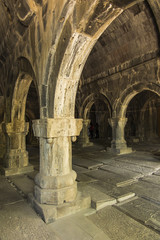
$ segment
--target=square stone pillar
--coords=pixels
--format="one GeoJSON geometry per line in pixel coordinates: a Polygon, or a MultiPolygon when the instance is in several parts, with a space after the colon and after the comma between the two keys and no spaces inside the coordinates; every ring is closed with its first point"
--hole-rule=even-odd
{"type": "Polygon", "coordinates": [[[125,142],[124,135],[124,130],[127,120],[127,118],[112,118],[108,120],[110,125],[111,125],[112,129],[112,134],[111,149],[107,149],[110,150],[114,153],[118,154],[122,154],[131,153],[132,151],[132,149],[127,147],[126,140],[125,142]]]}
{"type": "Polygon", "coordinates": [[[18,174],[22,174],[28,172],[33,171],[33,166],[29,164],[28,159],[28,153],[26,150],[26,136],[28,132],[28,127],[29,127],[28,123],[19,121],[16,121],[12,123],[3,123],[2,125],[2,129],[5,134],[6,138],[6,151],[4,156],[3,163],[2,171],[5,176],[13,175],[18,174]]]}
{"type": "Polygon", "coordinates": [[[93,144],[94,143],[90,142],[88,134],[88,128],[91,120],[89,119],[84,119],[83,122],[83,126],[82,130],[78,139],[78,144],[83,147],[93,146],[93,144]]]}
{"type": "MultiPolygon", "coordinates": [[[[40,171],[35,178],[35,185],[34,196],[30,195],[30,199],[34,208],[41,216],[45,222],[51,222],[62,216],[69,214],[77,209],[80,209],[84,204],[78,205],[84,201],[77,198],[77,190],[76,173],[72,169],[72,149],[71,140],[76,140],[76,136],[80,134],[80,131],[82,127],[82,119],[41,119],[39,120],[33,120],[33,127],[34,135],[40,138],[40,171]]],[[[84,207],[89,207],[90,203],[90,199],[85,202],[84,207]]]]}

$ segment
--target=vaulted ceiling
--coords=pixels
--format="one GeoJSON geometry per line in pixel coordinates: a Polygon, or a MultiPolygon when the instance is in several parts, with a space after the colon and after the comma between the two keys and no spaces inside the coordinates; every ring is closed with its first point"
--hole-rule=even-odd
{"type": "Polygon", "coordinates": [[[124,11],[106,30],[99,39],[95,45],[88,59],[83,71],[83,78],[85,79],[99,74],[105,72],[105,73],[115,67],[117,68],[117,71],[121,71],[124,68],[128,68],[132,66],[136,65],[153,58],[158,55],[159,51],[159,35],[158,30],[154,16],[152,10],[147,2],[141,2],[124,11]]]}
{"type": "MultiPolygon", "coordinates": [[[[160,20],[156,14],[156,0],[149,0],[147,1],[137,1],[138,3],[126,10],[114,21],[111,24],[101,36],[95,45],[85,65],[83,72],[83,78],[85,79],[103,72],[106,72],[115,67],[120,70],[123,68],[138,64],[144,61],[152,58],[159,54],[159,39],[158,24],[160,20]],[[149,3],[152,2],[154,8],[152,9],[149,3]]],[[[0,65],[4,63],[6,59],[12,52],[16,44],[23,36],[25,32],[35,15],[36,7],[43,1],[39,0],[27,1],[29,0],[0,0],[0,65]]],[[[126,0],[122,1],[114,0],[118,4],[122,5],[127,2],[126,0]]]]}

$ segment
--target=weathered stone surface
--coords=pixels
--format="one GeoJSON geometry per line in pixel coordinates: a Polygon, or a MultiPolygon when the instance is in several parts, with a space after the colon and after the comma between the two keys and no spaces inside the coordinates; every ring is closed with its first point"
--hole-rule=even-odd
{"type": "Polygon", "coordinates": [[[149,182],[153,184],[159,185],[160,181],[160,176],[152,175],[147,177],[142,178],[142,182],[143,181],[149,182]]]}
{"type": "Polygon", "coordinates": [[[128,194],[129,190],[124,188],[125,187],[120,188],[122,187],[118,187],[114,185],[101,181],[96,181],[98,182],[93,182],[89,184],[91,186],[106,194],[107,195],[108,195],[116,199],[117,199],[122,196],[128,194]]]}
{"type": "Polygon", "coordinates": [[[7,180],[7,179],[1,176],[0,177],[0,192],[1,190],[0,199],[0,205],[3,206],[1,205],[6,205],[17,202],[22,201],[23,201],[23,199],[20,194],[16,192],[12,184],[12,187],[11,185],[7,180]]]}
{"type": "Polygon", "coordinates": [[[91,204],[92,208],[96,209],[97,210],[101,209],[107,206],[112,205],[116,203],[117,203],[116,199],[110,196],[103,193],[97,189],[93,187],[85,185],[80,185],[79,183],[79,190],[86,194],[88,193],[90,195],[91,199],[91,204]]]}
{"type": "Polygon", "coordinates": [[[112,165],[106,165],[106,164],[103,166],[99,168],[102,170],[112,172],[117,174],[130,178],[128,179],[134,178],[132,179],[137,179],[143,176],[143,174],[134,172],[130,170],[122,168],[116,167],[112,165]]]}
{"type": "Polygon", "coordinates": [[[160,199],[160,195],[159,186],[151,183],[150,184],[147,182],[143,181],[139,181],[139,182],[133,184],[129,186],[124,187],[124,191],[125,190],[132,192],[133,192],[137,195],[144,198],[149,200],[151,201],[159,204],[160,200],[158,199],[160,199]]]}
{"type": "MultiPolygon", "coordinates": [[[[160,102],[158,98],[160,94],[160,72],[159,49],[159,21],[160,5],[158,0],[151,1],[123,0],[108,1],[104,0],[66,0],[53,1],[47,0],[2,0],[0,6],[0,95],[4,98],[0,112],[0,122],[4,121],[4,128],[6,136],[6,155],[1,161],[3,165],[3,174],[8,175],[18,174],[33,170],[29,163],[26,148],[26,135],[29,130],[25,120],[33,121],[33,130],[30,123],[30,135],[34,131],[35,136],[39,138],[40,157],[39,172],[36,176],[35,181],[34,203],[41,215],[45,212],[47,221],[53,218],[53,215],[63,216],[74,211],[70,205],[74,204],[77,195],[76,174],[72,169],[72,143],[80,133],[82,126],[82,118],[92,120],[95,126],[99,123],[99,134],[96,128],[92,140],[111,148],[115,154],[126,154],[131,151],[131,147],[127,147],[127,143],[131,145],[136,138],[140,142],[146,140],[158,141],[160,134],[159,124],[160,120],[160,102]],[[50,214],[48,204],[55,205],[50,214]],[[112,135],[108,123],[108,119],[111,119],[112,135]],[[45,205],[44,209],[40,206],[41,202],[45,205]],[[59,207],[62,203],[66,207],[59,207]]],[[[141,165],[110,159],[110,165],[115,164],[116,168],[121,168],[120,174],[100,170],[80,175],[86,181],[96,179],[91,184],[98,186],[97,182],[106,187],[105,191],[109,191],[120,199],[125,199],[124,194],[132,191],[153,201],[159,201],[159,185],[143,181],[133,184],[134,175],[125,172],[132,169],[135,174],[139,173],[148,176],[159,169],[159,165],[141,165]]],[[[80,155],[73,162],[88,169],[98,169],[103,163],[96,152],[85,158],[80,155]]],[[[89,143],[87,122],[84,122],[85,130],[82,134],[87,146],[89,143]]],[[[146,151],[151,151],[156,145],[146,151]]]]}
{"type": "Polygon", "coordinates": [[[139,223],[134,220],[135,219],[130,218],[126,215],[116,209],[112,207],[106,207],[106,208],[99,211],[95,214],[92,215],[88,217],[91,221],[112,239],[117,240],[121,239],[128,240],[132,239],[133,240],[141,239],[148,240],[153,239],[158,240],[159,238],[159,234],[151,230],[139,223]],[[108,221],[105,220],[108,219],[108,221]],[[135,230],[136,227],[136,232],[135,230]]]}
{"type": "Polygon", "coordinates": [[[87,183],[97,181],[95,178],[90,178],[92,177],[86,176],[86,175],[82,173],[78,173],[77,176],[76,181],[78,182],[82,182],[83,184],[83,182],[87,183]]]}
{"type": "Polygon", "coordinates": [[[73,164],[72,166],[73,170],[77,173],[84,173],[90,171],[90,170],[83,167],[79,166],[73,164]]]}
{"type": "Polygon", "coordinates": [[[12,238],[19,240],[25,238],[32,239],[39,239],[46,240],[44,239],[53,240],[61,240],[55,233],[52,229],[50,232],[47,226],[47,225],[43,223],[43,222],[26,202],[27,201],[23,201],[21,202],[12,204],[5,206],[4,207],[0,209],[0,213],[1,217],[0,218],[0,226],[1,238],[4,239],[14,239],[12,238]]]}
{"type": "Polygon", "coordinates": [[[69,216],[56,222],[52,224],[49,224],[49,229],[53,229],[56,234],[61,237],[61,239],[69,240],[72,239],[76,239],[80,240],[81,239],[106,240],[110,240],[110,238],[101,230],[89,220],[84,216],[87,214],[88,210],[87,211],[73,215],[74,216],[69,216]],[[71,230],[72,228],[72,232],[71,230]]]}
{"type": "Polygon", "coordinates": [[[136,198],[138,199],[133,200],[123,204],[124,203],[119,204],[118,207],[120,209],[127,214],[137,220],[143,222],[143,224],[147,225],[157,230],[159,230],[160,224],[159,213],[160,215],[160,209],[159,205],[157,205],[151,202],[141,198],[136,198]]]}
{"type": "Polygon", "coordinates": [[[69,119],[65,118],[67,119],[48,119],[34,120],[33,123],[33,127],[34,135],[38,137],[52,138],[56,137],[69,136],[75,136],[79,135],[82,127],[82,119],[69,119]]]}
{"type": "Polygon", "coordinates": [[[19,190],[23,192],[26,197],[29,193],[33,193],[34,189],[34,181],[30,179],[29,179],[27,175],[20,175],[18,176],[11,176],[9,177],[10,181],[14,183],[14,184],[19,190]]]}
{"type": "MultiPolygon", "coordinates": [[[[141,166],[136,164],[130,163],[132,162],[127,162],[115,160],[113,160],[109,162],[109,164],[115,167],[127,170],[129,170],[129,172],[132,168],[132,171],[143,175],[151,175],[155,170],[156,172],[156,168],[145,166],[141,166]]],[[[106,162],[107,164],[107,161],[106,162]]]]}
{"type": "Polygon", "coordinates": [[[119,197],[118,198],[118,202],[122,202],[129,199],[134,197],[135,195],[135,193],[130,193],[129,191],[129,193],[122,195],[119,197]]]}
{"type": "Polygon", "coordinates": [[[87,194],[87,196],[80,193],[78,193],[76,199],[73,201],[68,203],[64,203],[58,206],[50,204],[41,204],[34,198],[33,194],[29,194],[28,199],[29,197],[29,201],[37,213],[39,213],[42,218],[46,223],[50,223],[58,219],[63,217],[77,212],[83,209],[88,208],[90,207],[91,203],[90,195],[89,197],[87,194]]]}
{"type": "Polygon", "coordinates": [[[155,170],[159,169],[160,165],[159,161],[155,159],[153,155],[151,155],[147,156],[147,154],[143,152],[136,152],[134,153],[122,158],[117,157],[115,160],[122,162],[130,163],[134,162],[134,165],[136,165],[136,164],[140,166],[143,166],[153,168],[153,166],[155,170]]]}
{"type": "Polygon", "coordinates": [[[26,174],[26,173],[34,171],[33,166],[29,164],[28,166],[15,168],[6,168],[2,167],[0,168],[3,175],[8,176],[22,174],[26,174]]]}
{"type": "Polygon", "coordinates": [[[94,169],[96,169],[103,165],[104,164],[97,161],[92,161],[91,159],[85,158],[85,159],[80,157],[76,158],[73,157],[73,164],[78,165],[76,166],[80,166],[91,170],[94,169]]]}
{"type": "Polygon", "coordinates": [[[98,180],[100,180],[104,182],[118,186],[119,184],[119,186],[129,184],[133,182],[135,180],[131,179],[128,179],[128,178],[124,176],[118,175],[114,173],[109,172],[101,170],[95,170],[97,171],[88,172],[85,174],[91,177],[96,178],[98,180]]]}

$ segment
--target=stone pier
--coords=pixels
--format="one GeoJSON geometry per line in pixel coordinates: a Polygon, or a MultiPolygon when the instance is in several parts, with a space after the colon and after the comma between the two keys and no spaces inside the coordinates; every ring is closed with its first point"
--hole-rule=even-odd
{"type": "Polygon", "coordinates": [[[112,152],[118,154],[124,154],[132,152],[132,149],[127,147],[127,145],[124,136],[124,129],[127,122],[127,118],[112,118],[108,120],[110,125],[111,125],[112,129],[112,137],[111,148],[107,148],[112,152]]]}
{"type": "Polygon", "coordinates": [[[90,206],[90,197],[83,198],[81,194],[77,194],[76,172],[72,170],[72,146],[71,141],[76,141],[76,136],[80,134],[80,131],[82,127],[82,119],[53,119],[48,119],[33,120],[33,127],[34,135],[40,138],[40,171],[35,178],[35,185],[34,196],[30,194],[30,200],[32,204],[36,211],[40,214],[44,221],[48,223],[52,222],[58,218],[69,214],[79,210],[90,206]]]}
{"type": "Polygon", "coordinates": [[[88,134],[88,130],[89,126],[91,120],[89,119],[84,119],[83,122],[83,127],[79,137],[78,140],[79,145],[81,145],[83,147],[93,146],[93,144],[94,143],[90,142],[88,134]]]}
{"type": "Polygon", "coordinates": [[[24,122],[21,122],[17,120],[15,122],[9,123],[3,123],[2,126],[3,131],[6,137],[6,151],[4,156],[3,161],[2,173],[6,176],[20,174],[33,171],[33,166],[29,164],[28,157],[28,153],[26,150],[26,136],[28,133],[28,127],[29,127],[28,123],[24,122]]]}

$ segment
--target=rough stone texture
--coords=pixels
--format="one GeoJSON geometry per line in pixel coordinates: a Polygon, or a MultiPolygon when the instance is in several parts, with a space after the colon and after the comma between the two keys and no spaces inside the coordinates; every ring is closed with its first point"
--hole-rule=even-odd
{"type": "Polygon", "coordinates": [[[57,220],[58,219],[68,215],[73,214],[83,209],[88,208],[89,208],[91,204],[91,200],[90,197],[80,193],[78,193],[75,200],[70,202],[57,205],[58,206],[51,204],[41,204],[34,198],[33,194],[29,194],[28,199],[32,206],[39,215],[40,213],[41,218],[47,223],[51,223],[57,220]]]}
{"type": "Polygon", "coordinates": [[[147,225],[159,230],[159,229],[158,225],[160,224],[158,216],[160,212],[160,210],[159,205],[157,205],[141,198],[137,198],[137,199],[130,201],[127,203],[123,203],[119,205],[118,204],[118,209],[120,209],[124,212],[131,216],[135,219],[142,222],[147,225]],[[155,225],[154,223],[155,221],[155,225]]]}
{"type": "Polygon", "coordinates": [[[119,240],[119,239],[130,240],[144,239],[145,240],[153,239],[158,240],[159,238],[159,234],[158,234],[137,222],[133,219],[129,218],[128,216],[123,214],[123,213],[112,207],[108,207],[106,208],[101,210],[97,213],[93,215],[88,217],[93,223],[101,229],[112,239],[119,240]],[[134,230],[136,227],[136,231],[134,230]],[[108,221],[105,220],[108,219],[108,221]]]}
{"type": "MultiPolygon", "coordinates": [[[[16,232],[16,239],[21,239],[23,235],[27,240],[33,237],[38,240],[41,233],[42,238],[50,239],[50,235],[54,239],[61,239],[66,240],[75,238],[79,240],[86,238],[87,240],[98,239],[119,239],[119,237],[123,239],[134,239],[138,240],[145,239],[158,239],[159,235],[159,227],[160,223],[159,216],[159,185],[143,181],[137,179],[137,182],[128,186],[120,187],[116,187],[114,177],[110,183],[104,182],[105,176],[100,177],[101,174],[96,174],[98,180],[90,182],[83,182],[83,178],[78,184],[78,191],[84,191],[88,194],[90,193],[93,207],[104,208],[98,211],[91,209],[87,209],[84,211],[79,211],[83,207],[87,207],[90,202],[90,197],[79,197],[79,200],[56,206],[57,205],[40,204],[32,197],[33,203],[43,219],[47,222],[54,222],[46,225],[33,211],[25,202],[26,194],[33,189],[33,180],[31,180],[37,172],[19,176],[12,176],[8,178],[1,177],[1,194],[0,199],[1,203],[0,210],[0,215],[2,214],[2,221],[0,225],[1,234],[1,238],[10,240],[16,232]],[[114,209],[107,205],[114,204],[114,209]],[[76,211],[80,212],[72,215],[76,211]],[[5,230],[7,226],[8,231],[5,230]]],[[[78,158],[79,154],[85,157],[95,155],[99,161],[109,157],[109,162],[106,166],[111,166],[113,173],[117,174],[118,169],[110,164],[115,158],[124,163],[126,159],[125,155],[117,156],[113,155],[111,162],[110,155],[106,152],[101,151],[101,146],[95,144],[92,148],[86,148],[86,152],[80,154],[80,149],[74,148],[73,156],[78,158]]],[[[146,166],[144,160],[146,156],[146,164],[151,167],[152,162],[158,164],[158,160],[153,157],[150,153],[141,152],[137,151],[128,155],[127,159],[132,159],[132,165],[137,165],[138,158],[140,165],[146,166]]],[[[83,175],[87,177],[86,173],[94,173],[95,171],[84,168],[83,175]]],[[[82,171],[82,167],[77,167],[77,174],[82,171]]],[[[128,175],[125,169],[126,176],[130,176],[131,170],[130,168],[128,175]]],[[[119,173],[124,174],[120,168],[119,173]]],[[[103,170],[96,170],[101,172],[103,170]]]]}
{"type": "MultiPolygon", "coordinates": [[[[160,135],[159,121],[160,117],[160,102],[157,97],[160,93],[159,33],[160,25],[159,18],[160,6],[159,1],[115,0],[110,1],[102,0],[61,0],[57,1],[43,0],[36,0],[32,1],[26,0],[2,0],[0,4],[0,92],[2,99],[2,110],[0,110],[0,117],[6,137],[6,142],[2,140],[1,148],[6,147],[2,151],[3,174],[8,175],[18,174],[33,170],[29,162],[26,146],[26,137],[28,130],[26,120],[30,122],[30,137],[34,133],[39,139],[40,157],[39,173],[35,176],[34,201],[39,211],[44,212],[40,205],[46,204],[47,211],[50,204],[57,208],[65,202],[68,207],[62,210],[61,216],[67,211],[72,212],[68,205],[74,203],[77,195],[76,174],[72,169],[72,141],[76,142],[76,136],[80,135],[82,124],[81,118],[90,119],[94,125],[99,124],[100,139],[106,147],[110,147],[113,152],[118,154],[131,152],[131,147],[127,146],[136,140],[143,141],[156,141],[160,135]],[[109,118],[112,130],[108,123],[109,118]],[[75,107],[77,114],[75,119],[75,107]],[[33,120],[33,129],[31,126],[33,120]]],[[[120,187],[131,184],[133,179],[117,173],[99,170],[85,174],[109,184],[120,187]]],[[[128,169],[133,166],[135,171],[147,175],[155,172],[156,167],[139,166],[124,162],[117,163],[115,159],[116,167],[128,169]]],[[[84,159],[81,163],[73,162],[80,166],[85,166],[89,169],[97,168],[103,165],[103,162],[90,155],[88,162],[84,159]],[[95,163],[90,164],[93,157],[95,163]]],[[[87,125],[84,121],[84,127],[82,133],[84,144],[89,144],[87,125]]],[[[145,185],[144,180],[141,185],[145,185]]]]}
{"type": "Polygon", "coordinates": [[[0,176],[1,183],[0,186],[1,191],[0,200],[0,204],[1,206],[6,204],[6,205],[11,203],[14,202],[23,201],[23,199],[20,194],[15,191],[15,190],[10,184],[4,177],[0,176]]]}
{"type": "Polygon", "coordinates": [[[117,202],[115,198],[111,197],[110,196],[105,194],[98,190],[90,186],[79,185],[79,188],[78,189],[83,192],[83,193],[88,194],[91,196],[91,207],[97,210],[101,209],[107,206],[115,204],[117,202]]]}

